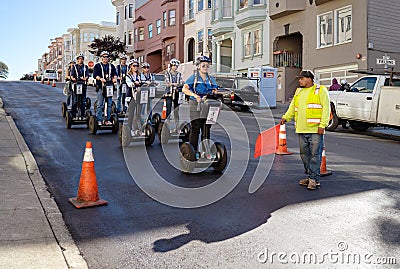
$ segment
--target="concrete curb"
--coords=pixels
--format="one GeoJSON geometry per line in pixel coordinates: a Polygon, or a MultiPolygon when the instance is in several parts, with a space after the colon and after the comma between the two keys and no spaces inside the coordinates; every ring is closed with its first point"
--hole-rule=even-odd
{"type": "MultiPolygon", "coordinates": [[[[82,256],[66,226],[61,213],[57,205],[49,193],[45,182],[40,172],[35,159],[34,158],[23,137],[16,126],[14,121],[11,116],[6,116],[6,118],[16,139],[18,145],[26,163],[27,172],[30,178],[45,215],[51,228],[53,233],[67,264],[68,268],[86,269],[88,267],[86,262],[82,256]]],[[[0,100],[0,114],[8,115],[3,108],[3,102],[1,97],[0,100]]]]}

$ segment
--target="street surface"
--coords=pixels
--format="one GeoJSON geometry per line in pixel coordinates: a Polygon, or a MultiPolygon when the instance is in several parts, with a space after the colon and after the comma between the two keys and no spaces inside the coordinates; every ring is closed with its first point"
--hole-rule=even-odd
{"type": "MultiPolygon", "coordinates": [[[[302,164],[298,152],[297,138],[292,124],[288,124],[288,146],[293,155],[275,157],[271,171],[265,170],[266,180],[258,191],[252,194],[247,191],[258,161],[252,158],[245,167],[245,175],[236,188],[222,199],[208,206],[192,209],[173,208],[156,201],[144,193],[136,184],[128,170],[117,136],[105,131],[92,136],[85,127],[74,126],[70,131],[65,128],[65,119],[61,117],[61,103],[65,98],[61,89],[31,82],[0,82],[0,95],[3,99],[6,111],[11,115],[33,154],[44,178],[62,213],[70,232],[90,268],[291,268],[296,265],[290,259],[290,254],[314,253],[318,259],[320,268],[374,268],[386,258],[393,257],[397,259],[397,265],[381,265],[377,268],[397,268],[400,261],[400,142],[352,132],[327,132],[326,139],[328,169],[334,174],[321,180],[322,189],[312,192],[298,185],[298,180],[304,177],[302,164]],[[85,141],[92,141],[100,197],[108,201],[107,206],[78,210],[68,203],[68,199],[76,196],[83,157],[85,141]],[[361,260],[360,264],[342,262],[323,255],[328,251],[343,254],[356,254],[362,257],[369,253],[370,262],[361,260]],[[287,253],[280,262],[276,253],[287,253]]],[[[157,137],[153,146],[147,148],[149,157],[157,172],[177,186],[194,187],[204,186],[217,180],[219,176],[211,171],[193,175],[184,175],[167,163],[157,137]]],[[[250,142],[253,148],[259,129],[251,113],[236,112],[248,132],[250,142]]],[[[246,147],[239,140],[229,143],[224,132],[216,128],[217,137],[227,145],[230,155],[234,147],[246,147]]],[[[227,179],[241,173],[237,167],[230,167],[231,174],[224,175],[227,179]]],[[[135,146],[131,145],[125,154],[141,159],[134,152],[135,146]]],[[[176,149],[177,143],[171,143],[165,148],[170,152],[176,149]]],[[[310,263],[304,262],[301,268],[310,268],[310,263]]],[[[273,111],[276,122],[281,115],[273,111]]],[[[148,184],[152,186],[152,178],[148,177],[148,184]]],[[[235,138],[241,134],[235,131],[235,138]]]]}

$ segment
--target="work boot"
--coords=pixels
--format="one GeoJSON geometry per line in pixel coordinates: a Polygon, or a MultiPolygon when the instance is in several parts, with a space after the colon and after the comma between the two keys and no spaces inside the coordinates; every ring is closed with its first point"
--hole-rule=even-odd
{"type": "Polygon", "coordinates": [[[300,185],[304,186],[308,186],[309,182],[309,178],[305,178],[307,179],[301,179],[299,182],[300,185]]]}
{"type": "Polygon", "coordinates": [[[309,179],[309,183],[308,184],[307,189],[312,190],[316,190],[317,186],[316,181],[312,179],[309,179]]]}

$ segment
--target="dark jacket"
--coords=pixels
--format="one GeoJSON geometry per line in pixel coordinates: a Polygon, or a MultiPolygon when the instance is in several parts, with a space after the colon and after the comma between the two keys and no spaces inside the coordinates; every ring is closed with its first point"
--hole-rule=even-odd
{"type": "MultiPolygon", "coordinates": [[[[112,81],[112,80],[116,75],[117,77],[116,69],[114,65],[109,63],[106,65],[105,65],[101,63],[97,63],[94,68],[93,74],[94,78],[98,78],[96,77],[98,76],[107,80],[108,81],[112,81]]],[[[101,81],[96,79],[96,88],[99,89],[102,87],[102,83],[101,81]]]]}
{"type": "Polygon", "coordinates": [[[332,84],[329,88],[329,91],[338,91],[341,87],[341,86],[338,82],[336,78],[333,78],[332,80],[332,84]]]}

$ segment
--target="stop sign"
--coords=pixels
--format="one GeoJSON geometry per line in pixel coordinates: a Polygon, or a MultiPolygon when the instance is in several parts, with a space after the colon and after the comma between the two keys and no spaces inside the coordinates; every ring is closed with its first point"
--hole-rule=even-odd
{"type": "Polygon", "coordinates": [[[88,63],[88,67],[91,68],[95,67],[94,66],[94,62],[93,61],[89,61],[88,63]]]}

